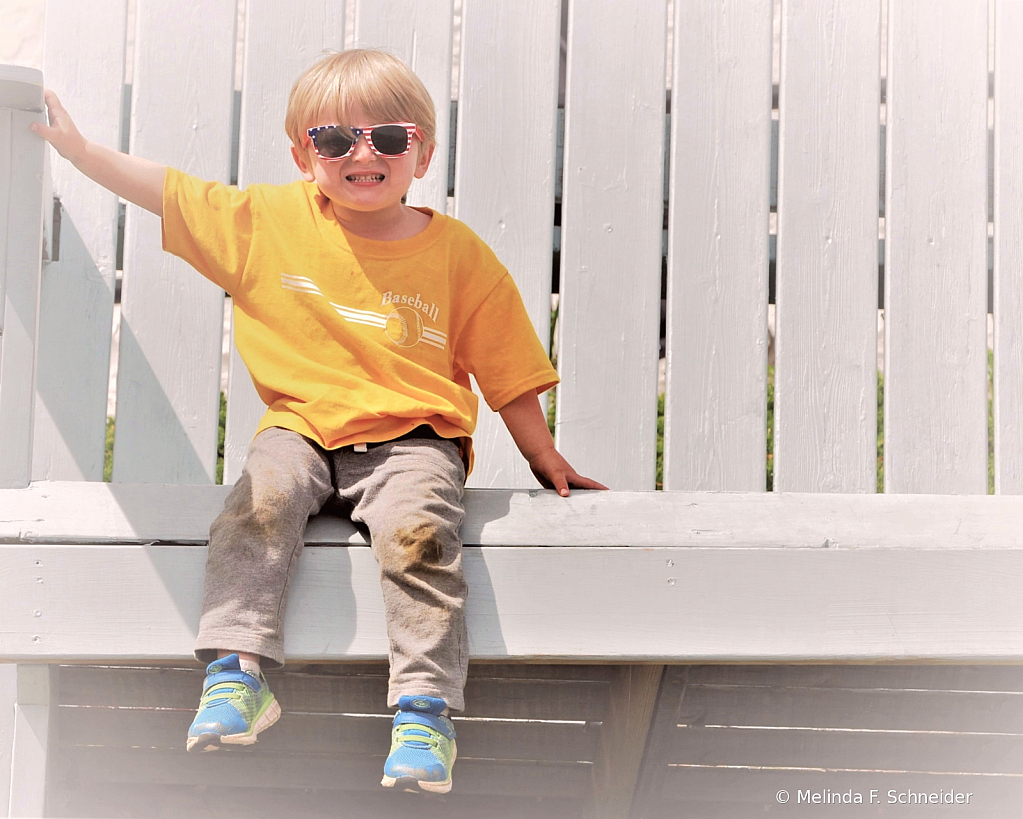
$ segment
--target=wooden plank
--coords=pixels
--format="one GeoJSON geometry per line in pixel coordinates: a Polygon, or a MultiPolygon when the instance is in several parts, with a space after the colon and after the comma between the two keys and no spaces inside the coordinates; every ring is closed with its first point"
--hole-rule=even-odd
{"type": "Polygon", "coordinates": [[[866,689],[1007,692],[1023,693],[1023,668],[1016,666],[902,666],[894,665],[872,666],[691,666],[687,677],[694,684],[705,684],[829,688],[853,688],[866,689]]]}
{"type": "Polygon", "coordinates": [[[995,492],[1009,494],[1023,494],[1023,420],[1020,415],[1023,404],[1023,385],[1019,374],[1023,371],[1023,328],[1019,318],[1023,313],[1023,290],[1015,273],[1023,264],[1023,197],[1018,188],[1018,181],[1023,175],[1023,22],[1023,7],[1019,3],[995,3],[994,186],[994,392],[995,492]]]}
{"type": "Polygon", "coordinates": [[[600,753],[593,767],[594,819],[628,819],[633,802],[652,719],[656,709],[657,695],[665,667],[658,665],[646,666],[632,665],[619,668],[611,690],[610,709],[601,731],[600,753]]]}
{"type": "Polygon", "coordinates": [[[451,94],[452,44],[452,0],[419,0],[413,3],[406,0],[355,0],[355,47],[382,48],[396,55],[410,66],[424,84],[432,99],[436,110],[436,149],[429,170],[424,178],[413,183],[408,194],[408,204],[431,207],[441,213],[446,213],[448,185],[447,175],[450,134],[449,117],[451,94]]]}
{"type": "MultiPolygon", "coordinates": [[[[679,816],[693,816],[702,819],[747,819],[751,816],[771,815],[770,811],[776,806],[764,805],[751,806],[748,802],[713,802],[691,798],[687,798],[674,802],[666,802],[658,806],[655,812],[642,815],[644,819],[675,819],[679,816]]],[[[933,815],[935,808],[931,806],[918,807],[902,806],[876,806],[876,814],[866,814],[886,817],[907,816],[911,819],[933,815]]],[[[1002,814],[989,811],[978,811],[968,808],[966,815],[973,819],[1001,819],[1002,814]]],[[[741,787],[741,782],[735,785],[741,787]]]]}
{"type": "MultiPolygon", "coordinates": [[[[265,0],[250,0],[245,7],[245,37],[240,120],[238,182],[240,188],[252,183],[286,183],[298,178],[283,123],[290,88],[300,74],[320,57],[325,49],[342,50],[344,43],[345,3],[334,0],[307,0],[286,4],[265,0]]],[[[246,368],[232,342],[228,380],[224,462],[224,484],[233,484],[241,474],[249,443],[266,408],[256,392],[246,368]]]]}
{"type": "MultiPolygon", "coordinates": [[[[485,720],[467,720],[456,715],[454,722],[458,737],[458,759],[527,760],[547,762],[570,762],[591,761],[595,756],[599,730],[594,726],[534,721],[500,722],[485,720]]],[[[187,731],[195,713],[194,708],[180,711],[115,708],[63,708],[60,714],[60,742],[62,746],[146,747],[184,751],[187,731]]],[[[269,731],[259,736],[259,754],[284,753],[352,755],[377,751],[389,741],[393,712],[377,716],[288,713],[269,731]]],[[[197,703],[199,688],[192,693],[197,703]]]]}
{"type": "Polygon", "coordinates": [[[0,817],[8,818],[11,783],[11,768],[15,711],[17,699],[17,666],[12,664],[0,664],[0,817]]]}
{"type": "MultiPolygon", "coordinates": [[[[120,787],[75,781],[61,795],[61,812],[53,815],[84,818],[108,819],[112,816],[171,819],[186,816],[196,819],[215,819],[222,815],[224,803],[248,819],[278,819],[283,816],[300,816],[304,819],[336,819],[339,815],[338,791],[273,788],[249,789],[219,785],[214,799],[210,789],[185,785],[150,785],[143,794],[129,785],[120,787]]],[[[421,794],[392,793],[380,788],[374,791],[344,793],[343,816],[366,817],[415,816],[419,819],[521,819],[524,815],[534,819],[583,819],[579,800],[538,797],[527,793],[506,796],[461,794],[457,783],[450,795],[424,798],[421,794]]],[[[461,782],[461,766],[455,775],[457,782],[461,782]]]]}
{"type": "MultiPolygon", "coordinates": [[[[1023,549],[755,549],[670,547],[480,548],[464,549],[466,578],[473,591],[467,606],[471,653],[476,659],[593,662],[872,662],[876,661],[1019,662],[1023,657],[1023,637],[1017,627],[1023,608],[1018,589],[1023,579],[1023,549]]],[[[7,660],[180,660],[191,656],[198,620],[206,549],[196,546],[9,545],[0,550],[0,579],[6,591],[0,606],[0,658],[7,660]]],[[[285,638],[287,655],[297,660],[383,660],[388,653],[377,565],[369,548],[307,548],[296,570],[285,638]]]]}
{"type": "Polygon", "coordinates": [[[917,771],[922,772],[992,773],[1017,774],[1023,767],[1023,736],[985,733],[981,734],[889,731],[852,729],[840,731],[692,727],[676,730],[674,744],[667,759],[677,764],[757,768],[763,767],[917,771]]]}
{"type": "MultiPolygon", "coordinates": [[[[212,483],[215,476],[222,345],[223,292],[183,262],[162,252],[160,219],[129,204],[126,223],[117,399],[117,421],[113,473],[114,480],[154,483],[212,483]]],[[[228,180],[230,159],[230,113],[232,109],[236,4],[233,0],[171,2],[167,0],[141,0],[136,9],[135,60],[132,89],[131,152],[207,179],[228,180]],[[166,54],[174,54],[179,71],[166,71],[166,54]]]]}
{"type": "Polygon", "coordinates": [[[986,369],[987,245],[987,83],[988,3],[902,1],[890,5],[888,23],[887,155],[885,250],[885,491],[896,492],[985,493],[987,489],[986,369]]]}
{"type": "Polygon", "coordinates": [[[838,811],[837,801],[825,802],[827,792],[837,796],[849,792],[861,795],[863,808],[853,807],[847,810],[863,815],[871,804],[871,792],[876,790],[874,807],[888,809],[882,816],[932,816],[939,807],[932,804],[915,805],[897,802],[906,793],[963,793],[964,802],[943,809],[956,815],[1018,816],[1023,796],[1023,786],[1017,777],[1000,777],[912,774],[901,775],[884,772],[737,770],[710,768],[676,768],[671,770],[666,782],[665,801],[684,802],[698,794],[701,801],[717,801],[777,808],[779,790],[785,790],[788,796],[787,811],[806,810],[811,801],[804,797],[800,803],[800,794],[820,793],[822,806],[838,811]],[[895,802],[889,804],[889,790],[895,791],[895,802]],[[972,793],[969,803],[965,803],[965,793],[972,793]]]}
{"type": "Polygon", "coordinates": [[[57,690],[57,666],[17,666],[17,701],[15,705],[13,743],[11,758],[11,782],[8,815],[12,817],[45,817],[49,775],[52,771],[52,740],[56,718],[53,698],[57,690]]]}
{"type": "MultiPolygon", "coordinates": [[[[103,480],[103,474],[117,239],[118,197],[86,177],[53,151],[54,194],[60,199],[60,258],[44,267],[41,290],[33,478],[37,480],[103,480]]],[[[48,86],[55,89],[74,116],[77,127],[93,141],[116,150],[120,149],[127,4],[124,0],[107,0],[86,4],[70,0],[48,2],[42,64],[48,86]]]]}
{"type": "MultiPolygon", "coordinates": [[[[274,755],[244,752],[198,755],[183,754],[178,751],[153,751],[100,748],[69,748],[65,753],[68,766],[73,766],[82,781],[116,784],[188,784],[199,787],[212,786],[228,781],[235,785],[260,789],[287,783],[289,787],[331,789],[336,792],[378,790],[387,741],[378,746],[379,754],[372,757],[289,755],[274,755]]],[[[489,794],[511,796],[524,793],[545,797],[578,797],[589,782],[589,766],[584,764],[538,764],[527,762],[495,762],[469,759],[458,763],[457,773],[459,794],[489,794]]]]}
{"type": "MultiPolygon", "coordinates": [[[[476,490],[465,492],[466,517],[461,530],[463,543],[485,545],[762,547],[844,549],[1015,549],[1023,545],[1023,500],[1010,496],[891,496],[770,493],[575,492],[567,499],[545,490],[476,490]]],[[[174,485],[98,484],[78,482],[49,482],[18,490],[0,491],[0,543],[206,543],[210,524],[221,510],[229,488],[174,485]]],[[[366,544],[366,540],[347,520],[321,515],[309,522],[306,544],[366,544]]]]}
{"type": "MultiPolygon", "coordinates": [[[[496,680],[476,677],[473,663],[466,688],[466,709],[460,716],[482,719],[555,720],[589,723],[600,722],[608,713],[608,688],[606,684],[583,681],[553,682],[508,679],[496,680]]],[[[63,669],[61,680],[61,704],[76,707],[164,708],[193,711],[204,679],[201,669],[103,668],[68,666],[63,669]]],[[[387,668],[372,675],[350,674],[299,674],[288,671],[290,664],[282,671],[269,673],[268,680],[285,713],[348,714],[392,714],[386,707],[387,668]]]]}
{"type": "Polygon", "coordinates": [[[42,75],[34,69],[4,66],[0,79],[0,249],[0,451],[5,455],[0,461],[0,487],[25,487],[31,477],[36,345],[42,238],[43,188],[40,183],[45,163],[45,144],[28,129],[31,122],[42,121],[42,75]]]}
{"type": "Polygon", "coordinates": [[[657,363],[663,206],[663,142],[665,82],[666,1],[654,0],[637,5],[601,0],[592,2],[572,2],[569,7],[563,192],[562,197],[560,298],[558,323],[560,384],[556,420],[558,446],[576,470],[616,489],[654,489],[656,448],[657,363]],[[593,138],[610,124],[623,138],[593,138]]]}
{"type": "Polygon", "coordinates": [[[1009,693],[867,690],[797,688],[763,688],[712,686],[689,684],[678,718],[680,724],[699,726],[774,727],[893,731],[977,732],[1023,734],[1023,718],[1012,704],[1019,700],[1018,693],[1009,693]]]}
{"type": "Polygon", "coordinates": [[[636,817],[645,817],[651,815],[661,801],[667,772],[667,753],[673,742],[679,721],[679,715],[686,688],[689,666],[667,666],[664,672],[653,718],[651,722],[647,745],[633,802],[632,815],[636,817]]]}
{"type": "MultiPolygon", "coordinates": [[[[516,282],[536,331],[545,346],[550,335],[551,251],[553,243],[555,162],[560,25],[559,4],[541,1],[496,4],[485,0],[470,1],[462,5],[458,122],[454,199],[456,217],[466,222],[496,253],[516,282]],[[528,134],[528,160],[524,161],[522,135],[528,134]]],[[[481,401],[479,423],[474,439],[478,459],[468,485],[483,487],[535,487],[536,481],[498,416],[481,401]]]]}
{"type": "Polygon", "coordinates": [[[772,0],[758,0],[742,4],[676,3],[672,117],[664,458],[664,486],[671,489],[762,491],[765,487],[769,217],[771,114],[772,0]]]}
{"type": "Polygon", "coordinates": [[[803,1],[787,4],[782,12],[780,105],[774,460],[774,489],[783,491],[876,492],[876,473],[878,185],[877,180],[881,0],[852,3],[803,1]]]}
{"type": "Polygon", "coordinates": [[[240,477],[245,464],[248,448],[266,408],[256,391],[249,372],[234,343],[233,305],[230,323],[231,344],[228,367],[227,406],[225,424],[224,461],[222,479],[223,485],[233,485],[240,477]]]}

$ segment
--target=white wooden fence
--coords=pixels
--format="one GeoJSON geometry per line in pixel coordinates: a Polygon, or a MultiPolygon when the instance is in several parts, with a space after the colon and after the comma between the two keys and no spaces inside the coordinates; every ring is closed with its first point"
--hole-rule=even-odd
{"type": "MultiPolygon", "coordinates": [[[[455,149],[453,212],[487,240],[514,275],[541,338],[548,337],[555,212],[561,213],[557,444],[572,464],[615,490],[562,501],[539,492],[506,433],[484,410],[464,536],[474,602],[469,618],[475,659],[636,663],[941,661],[1017,663],[1023,659],[1023,421],[1023,4],[1006,0],[786,0],[675,2],[670,95],[666,93],[667,0],[570,0],[561,181],[556,179],[560,6],[541,0],[462,0],[456,134],[447,134],[453,46],[451,0],[351,0],[355,43],[392,48],[420,74],[439,106],[438,156],[410,200],[447,208],[446,150],[455,149]],[[765,493],[768,281],[772,211],[777,211],[774,493],[765,493]],[[655,494],[658,333],[664,228],[668,229],[664,490],[655,494]],[[876,363],[880,221],[885,274],[884,493],[877,495],[876,363]],[[772,154],[772,24],[780,13],[777,150],[772,154]],[[988,379],[988,249],[993,229],[993,382],[988,379]],[[987,497],[989,431],[993,438],[995,497],[987,497]],[[669,98],[670,143],[662,139],[669,98]]],[[[224,294],[161,250],[158,219],[129,204],[125,234],[113,485],[100,485],[116,254],[117,200],[53,156],[53,191],[60,199],[52,256],[40,266],[43,148],[25,129],[40,107],[32,76],[0,73],[0,316],[0,563],[0,657],[16,661],[184,662],[190,655],[206,529],[226,491],[214,487],[224,294]]],[[[208,178],[229,179],[237,0],[135,0],[130,151],[208,178]]],[[[775,779],[741,778],[776,759],[708,755],[715,741],[692,732],[703,762],[679,762],[667,730],[685,722],[687,672],[635,665],[595,682],[611,691],[602,722],[592,793],[578,804],[549,777],[528,780],[555,801],[529,815],[675,816],[687,800],[727,802],[745,782],[766,782],[750,801],[773,805],[775,779]],[[711,770],[691,792],[678,769],[711,770]]],[[[324,49],[345,43],[346,5],[338,0],[246,0],[238,183],[293,179],[282,122],[289,84],[324,49]]],[[[315,521],[296,590],[287,651],[296,660],[381,659],[386,653],[372,563],[354,531],[336,522],[315,521]]],[[[127,1],[48,0],[43,74],[91,139],[119,146],[127,1]]],[[[11,785],[10,815],[43,815],[50,717],[57,707],[57,672],[20,665],[17,718],[23,741],[11,785]]],[[[235,479],[260,410],[246,372],[234,354],[229,377],[225,481],[235,479]]],[[[1023,799],[1013,779],[977,815],[1017,815],[1023,799]]],[[[757,683],[755,668],[738,677],[694,672],[694,691],[757,683]]],[[[1023,726],[1010,732],[1021,767],[977,770],[977,776],[1023,774],[1023,726]]],[[[106,782],[108,766],[77,744],[72,756],[106,782]]],[[[815,765],[816,750],[777,755],[792,772],[815,765]]],[[[869,685],[894,689],[917,678],[894,669],[869,685]]],[[[778,738],[828,723],[784,724],[778,738]]],[[[183,782],[195,773],[167,761],[183,782]]],[[[740,816],[750,805],[714,810],[740,816]]]]}

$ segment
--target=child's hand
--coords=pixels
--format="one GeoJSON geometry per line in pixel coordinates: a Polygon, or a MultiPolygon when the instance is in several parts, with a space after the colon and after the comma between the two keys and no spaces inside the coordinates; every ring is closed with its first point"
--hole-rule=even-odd
{"type": "Polygon", "coordinates": [[[570,488],[604,490],[609,488],[598,482],[578,474],[561,455],[556,449],[550,447],[530,461],[529,466],[535,477],[545,488],[554,489],[563,497],[569,497],[570,488]]]}
{"type": "Polygon", "coordinates": [[[84,174],[117,195],[157,215],[162,216],[162,194],[167,168],[163,165],[138,157],[123,154],[100,144],[90,142],[83,137],[55,94],[47,89],[44,94],[50,124],[33,123],[30,128],[54,147],[60,155],[67,159],[84,174]]]}
{"type": "Polygon", "coordinates": [[[87,142],[78,130],[67,111],[63,108],[59,100],[53,91],[46,89],[43,96],[47,107],[49,125],[33,123],[31,129],[52,145],[61,156],[76,164],[78,159],[84,152],[87,142]]]}

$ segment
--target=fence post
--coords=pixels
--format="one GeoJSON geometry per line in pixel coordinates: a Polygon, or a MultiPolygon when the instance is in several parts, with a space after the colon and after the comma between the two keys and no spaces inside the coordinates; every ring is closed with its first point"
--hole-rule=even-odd
{"type": "Polygon", "coordinates": [[[0,488],[27,487],[31,477],[36,343],[43,237],[43,214],[46,143],[29,130],[30,122],[43,120],[42,73],[36,69],[14,66],[0,66],[0,454],[0,488]]]}
{"type": "Polygon", "coordinates": [[[14,710],[13,747],[11,757],[9,812],[10,819],[36,817],[46,816],[46,797],[52,736],[56,717],[58,667],[54,665],[22,665],[16,666],[17,701],[14,710]]]}

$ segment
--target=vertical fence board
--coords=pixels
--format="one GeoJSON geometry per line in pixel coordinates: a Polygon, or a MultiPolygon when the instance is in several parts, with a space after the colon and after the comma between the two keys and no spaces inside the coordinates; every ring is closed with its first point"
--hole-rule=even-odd
{"type": "Polygon", "coordinates": [[[887,147],[885,281],[885,492],[984,493],[987,487],[986,372],[987,246],[987,91],[988,11],[987,2],[893,0],[888,8],[887,147]]]}
{"type": "MultiPolygon", "coordinates": [[[[44,267],[40,300],[39,355],[33,473],[33,480],[103,480],[112,316],[114,303],[118,197],[90,180],[53,152],[53,192],[61,200],[59,259],[44,267]]],[[[82,131],[90,140],[116,150],[120,146],[122,89],[124,84],[126,0],[100,0],[84,4],[76,0],[48,0],[42,69],[48,85],[56,91],[82,131]],[[89,48],[77,47],[87,41],[89,48]]]]}
{"type": "Polygon", "coordinates": [[[441,213],[446,213],[448,184],[447,176],[450,133],[449,113],[450,109],[452,53],[452,0],[355,0],[355,46],[386,49],[406,62],[423,82],[433,101],[436,112],[436,148],[430,168],[424,178],[413,183],[408,195],[408,204],[431,207],[441,213]]]}
{"type": "Polygon", "coordinates": [[[16,670],[16,697],[11,765],[11,785],[9,801],[9,817],[46,817],[46,803],[52,771],[56,731],[54,727],[57,719],[57,685],[59,670],[57,665],[17,665],[16,670]]]}
{"type": "MultiPolygon", "coordinates": [[[[342,50],[344,45],[345,4],[336,0],[304,0],[287,4],[266,0],[248,0],[246,10],[239,153],[238,183],[241,188],[250,183],[288,183],[299,177],[290,153],[290,143],[284,130],[284,120],[289,92],[297,77],[318,59],[325,49],[342,50]]],[[[224,462],[224,483],[234,483],[240,475],[249,443],[266,408],[253,387],[247,368],[232,342],[230,354],[224,462]]]]}
{"type": "Polygon", "coordinates": [[[880,0],[862,0],[849,5],[832,0],[794,0],[783,7],[780,100],[779,181],[776,299],[774,490],[804,492],[876,492],[876,452],[878,196],[880,73],[880,0]]]}
{"type": "Polygon", "coordinates": [[[9,804],[11,789],[11,768],[15,719],[15,711],[17,699],[16,686],[18,665],[10,663],[0,663],[0,817],[7,819],[9,815],[9,804]]]}
{"type": "Polygon", "coordinates": [[[6,68],[0,80],[0,152],[0,487],[25,487],[31,478],[36,344],[42,249],[43,176],[46,144],[29,130],[30,122],[43,120],[40,72],[30,69],[6,68]]]}
{"type": "MultiPolygon", "coordinates": [[[[113,476],[115,481],[164,483],[210,483],[215,477],[224,293],[182,261],[162,252],[160,219],[131,204],[127,217],[118,378],[117,415],[113,476]]],[[[234,0],[174,2],[167,0],[138,0],[131,127],[131,153],[180,168],[201,178],[227,180],[229,172],[236,8],[234,0]],[[175,70],[169,72],[166,57],[175,54],[175,70]]]]}
{"type": "Polygon", "coordinates": [[[1023,266],[1023,73],[1023,3],[997,2],[995,32],[994,155],[994,396],[995,492],[1002,494],[1023,494],[1023,334],[1023,283],[1019,274],[1023,266]]]}
{"type": "Polygon", "coordinates": [[[665,108],[665,76],[666,2],[654,0],[636,6],[605,0],[574,2],[570,5],[567,62],[559,327],[559,369],[563,380],[558,392],[556,431],[560,449],[578,471],[619,490],[654,488],[656,453],[656,404],[663,200],[663,139],[665,108]]]}
{"type": "MultiPolygon", "coordinates": [[[[461,11],[461,58],[455,186],[455,213],[492,247],[515,280],[538,335],[546,343],[549,336],[560,23],[559,5],[545,0],[498,5],[484,0],[466,0],[461,11]]],[[[511,488],[536,486],[536,482],[499,418],[481,402],[480,421],[476,436],[477,462],[470,486],[511,488]]]]}
{"type": "Polygon", "coordinates": [[[768,268],[769,250],[772,0],[757,0],[748,4],[676,3],[672,118],[664,464],[666,489],[762,491],[765,487],[768,268]]]}

